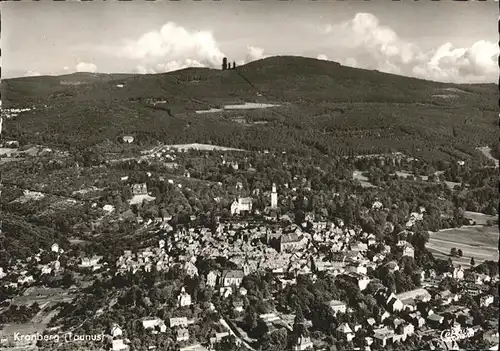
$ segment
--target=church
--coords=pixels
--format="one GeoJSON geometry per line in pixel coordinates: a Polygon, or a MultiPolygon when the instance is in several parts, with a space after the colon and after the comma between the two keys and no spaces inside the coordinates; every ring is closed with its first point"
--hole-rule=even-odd
{"type": "Polygon", "coordinates": [[[238,215],[242,213],[243,212],[251,212],[252,210],[252,199],[248,197],[244,198],[240,197],[232,203],[231,208],[231,214],[233,215],[237,214],[238,215]]]}

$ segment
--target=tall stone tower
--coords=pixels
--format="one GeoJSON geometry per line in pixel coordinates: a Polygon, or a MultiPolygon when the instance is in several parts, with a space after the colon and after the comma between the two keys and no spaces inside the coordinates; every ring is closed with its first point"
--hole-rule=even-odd
{"type": "Polygon", "coordinates": [[[271,208],[273,209],[277,209],[278,201],[278,195],[276,190],[276,186],[274,182],[272,186],[271,201],[271,208]]]}

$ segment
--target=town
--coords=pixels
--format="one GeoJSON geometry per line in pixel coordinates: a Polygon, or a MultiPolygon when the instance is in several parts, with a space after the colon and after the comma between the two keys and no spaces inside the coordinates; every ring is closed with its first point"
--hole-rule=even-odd
{"type": "Polygon", "coordinates": [[[359,1],[3,1],[1,6],[3,63],[0,106],[0,351],[268,351],[499,350],[499,164],[498,33],[496,29],[498,4],[494,1],[359,1]]]}
{"type": "MultiPolygon", "coordinates": [[[[3,175],[2,206],[10,213],[47,200],[59,211],[50,216],[82,216],[80,208],[86,209],[85,222],[72,224],[77,231],[58,225],[59,230],[80,235],[30,247],[23,259],[8,259],[0,274],[3,298],[0,318],[3,325],[2,347],[51,350],[59,346],[52,336],[70,332],[76,335],[104,335],[101,342],[80,340],[75,344],[86,349],[133,350],[151,349],[168,350],[373,350],[391,348],[453,350],[459,346],[493,350],[498,344],[498,259],[477,256],[465,263],[462,249],[451,248],[448,259],[435,258],[429,250],[429,231],[456,227],[489,229],[496,217],[478,224],[477,214],[452,208],[449,215],[435,206],[465,186],[457,184],[455,191],[435,176],[425,181],[397,175],[409,169],[422,167],[423,162],[399,153],[336,161],[345,165],[331,181],[334,190],[326,194],[322,186],[329,182],[312,180],[329,175],[312,161],[306,165],[295,156],[269,151],[254,154],[230,150],[203,150],[202,145],[156,147],[131,157],[110,156],[91,158],[92,165],[81,166],[65,154],[52,151],[41,160],[42,166],[60,164],[56,169],[74,173],[82,185],[92,175],[94,186],[75,190],[70,183],[61,183],[52,191],[54,179],[27,178],[22,187],[3,175]],[[388,193],[382,196],[375,185],[364,187],[354,175],[367,172],[365,184],[374,179],[370,165],[390,165],[391,181],[384,186],[388,193]],[[390,194],[396,184],[439,189],[428,198],[407,203],[390,194]],[[41,335],[37,338],[14,339],[15,332],[41,335]],[[266,164],[275,164],[261,175],[257,172],[266,164]],[[286,169],[297,171],[297,176],[283,176],[286,169]],[[363,189],[349,195],[348,188],[363,189]],[[294,164],[304,164],[300,171],[294,164]]],[[[1,230],[19,230],[14,217],[6,216],[1,230]]],[[[20,164],[41,156],[8,156],[20,164]]],[[[124,137],[122,145],[134,144],[134,139],[124,137]]],[[[459,172],[468,166],[462,163],[452,168],[459,172]]]]}

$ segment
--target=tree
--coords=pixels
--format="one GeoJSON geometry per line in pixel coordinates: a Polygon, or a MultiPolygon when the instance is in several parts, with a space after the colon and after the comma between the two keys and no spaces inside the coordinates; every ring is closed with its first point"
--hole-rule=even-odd
{"type": "Polygon", "coordinates": [[[463,255],[463,253],[461,249],[458,249],[457,253],[459,257],[462,257],[463,255]]]}
{"type": "Polygon", "coordinates": [[[235,69],[236,68],[236,64],[233,60],[233,64],[232,69],[235,69]]]}
{"type": "Polygon", "coordinates": [[[236,341],[236,339],[232,334],[231,336],[224,338],[218,343],[215,346],[215,350],[226,351],[236,351],[241,350],[236,341]]]}
{"type": "Polygon", "coordinates": [[[305,322],[303,314],[301,309],[299,308],[296,313],[294,321],[293,330],[296,336],[298,337],[302,335],[306,332],[305,324],[303,323],[305,322]]]}
{"type": "Polygon", "coordinates": [[[224,57],[222,63],[222,70],[226,70],[228,67],[227,59],[228,58],[224,57]]]}
{"type": "Polygon", "coordinates": [[[457,255],[457,250],[454,246],[452,249],[451,247],[450,254],[452,257],[458,256],[457,255]]]}
{"type": "Polygon", "coordinates": [[[476,265],[475,264],[475,262],[474,257],[471,257],[470,264],[472,266],[476,265]]]}
{"type": "Polygon", "coordinates": [[[262,351],[282,351],[286,350],[287,342],[287,333],[285,329],[282,328],[266,334],[262,338],[262,351]]]}

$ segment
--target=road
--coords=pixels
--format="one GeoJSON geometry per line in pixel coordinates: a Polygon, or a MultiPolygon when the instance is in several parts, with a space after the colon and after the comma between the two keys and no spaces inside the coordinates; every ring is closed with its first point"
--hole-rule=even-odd
{"type": "Polygon", "coordinates": [[[224,318],[220,318],[219,322],[228,330],[230,334],[234,336],[239,342],[247,348],[252,351],[257,351],[253,348],[238,336],[231,328],[224,318]]]}

